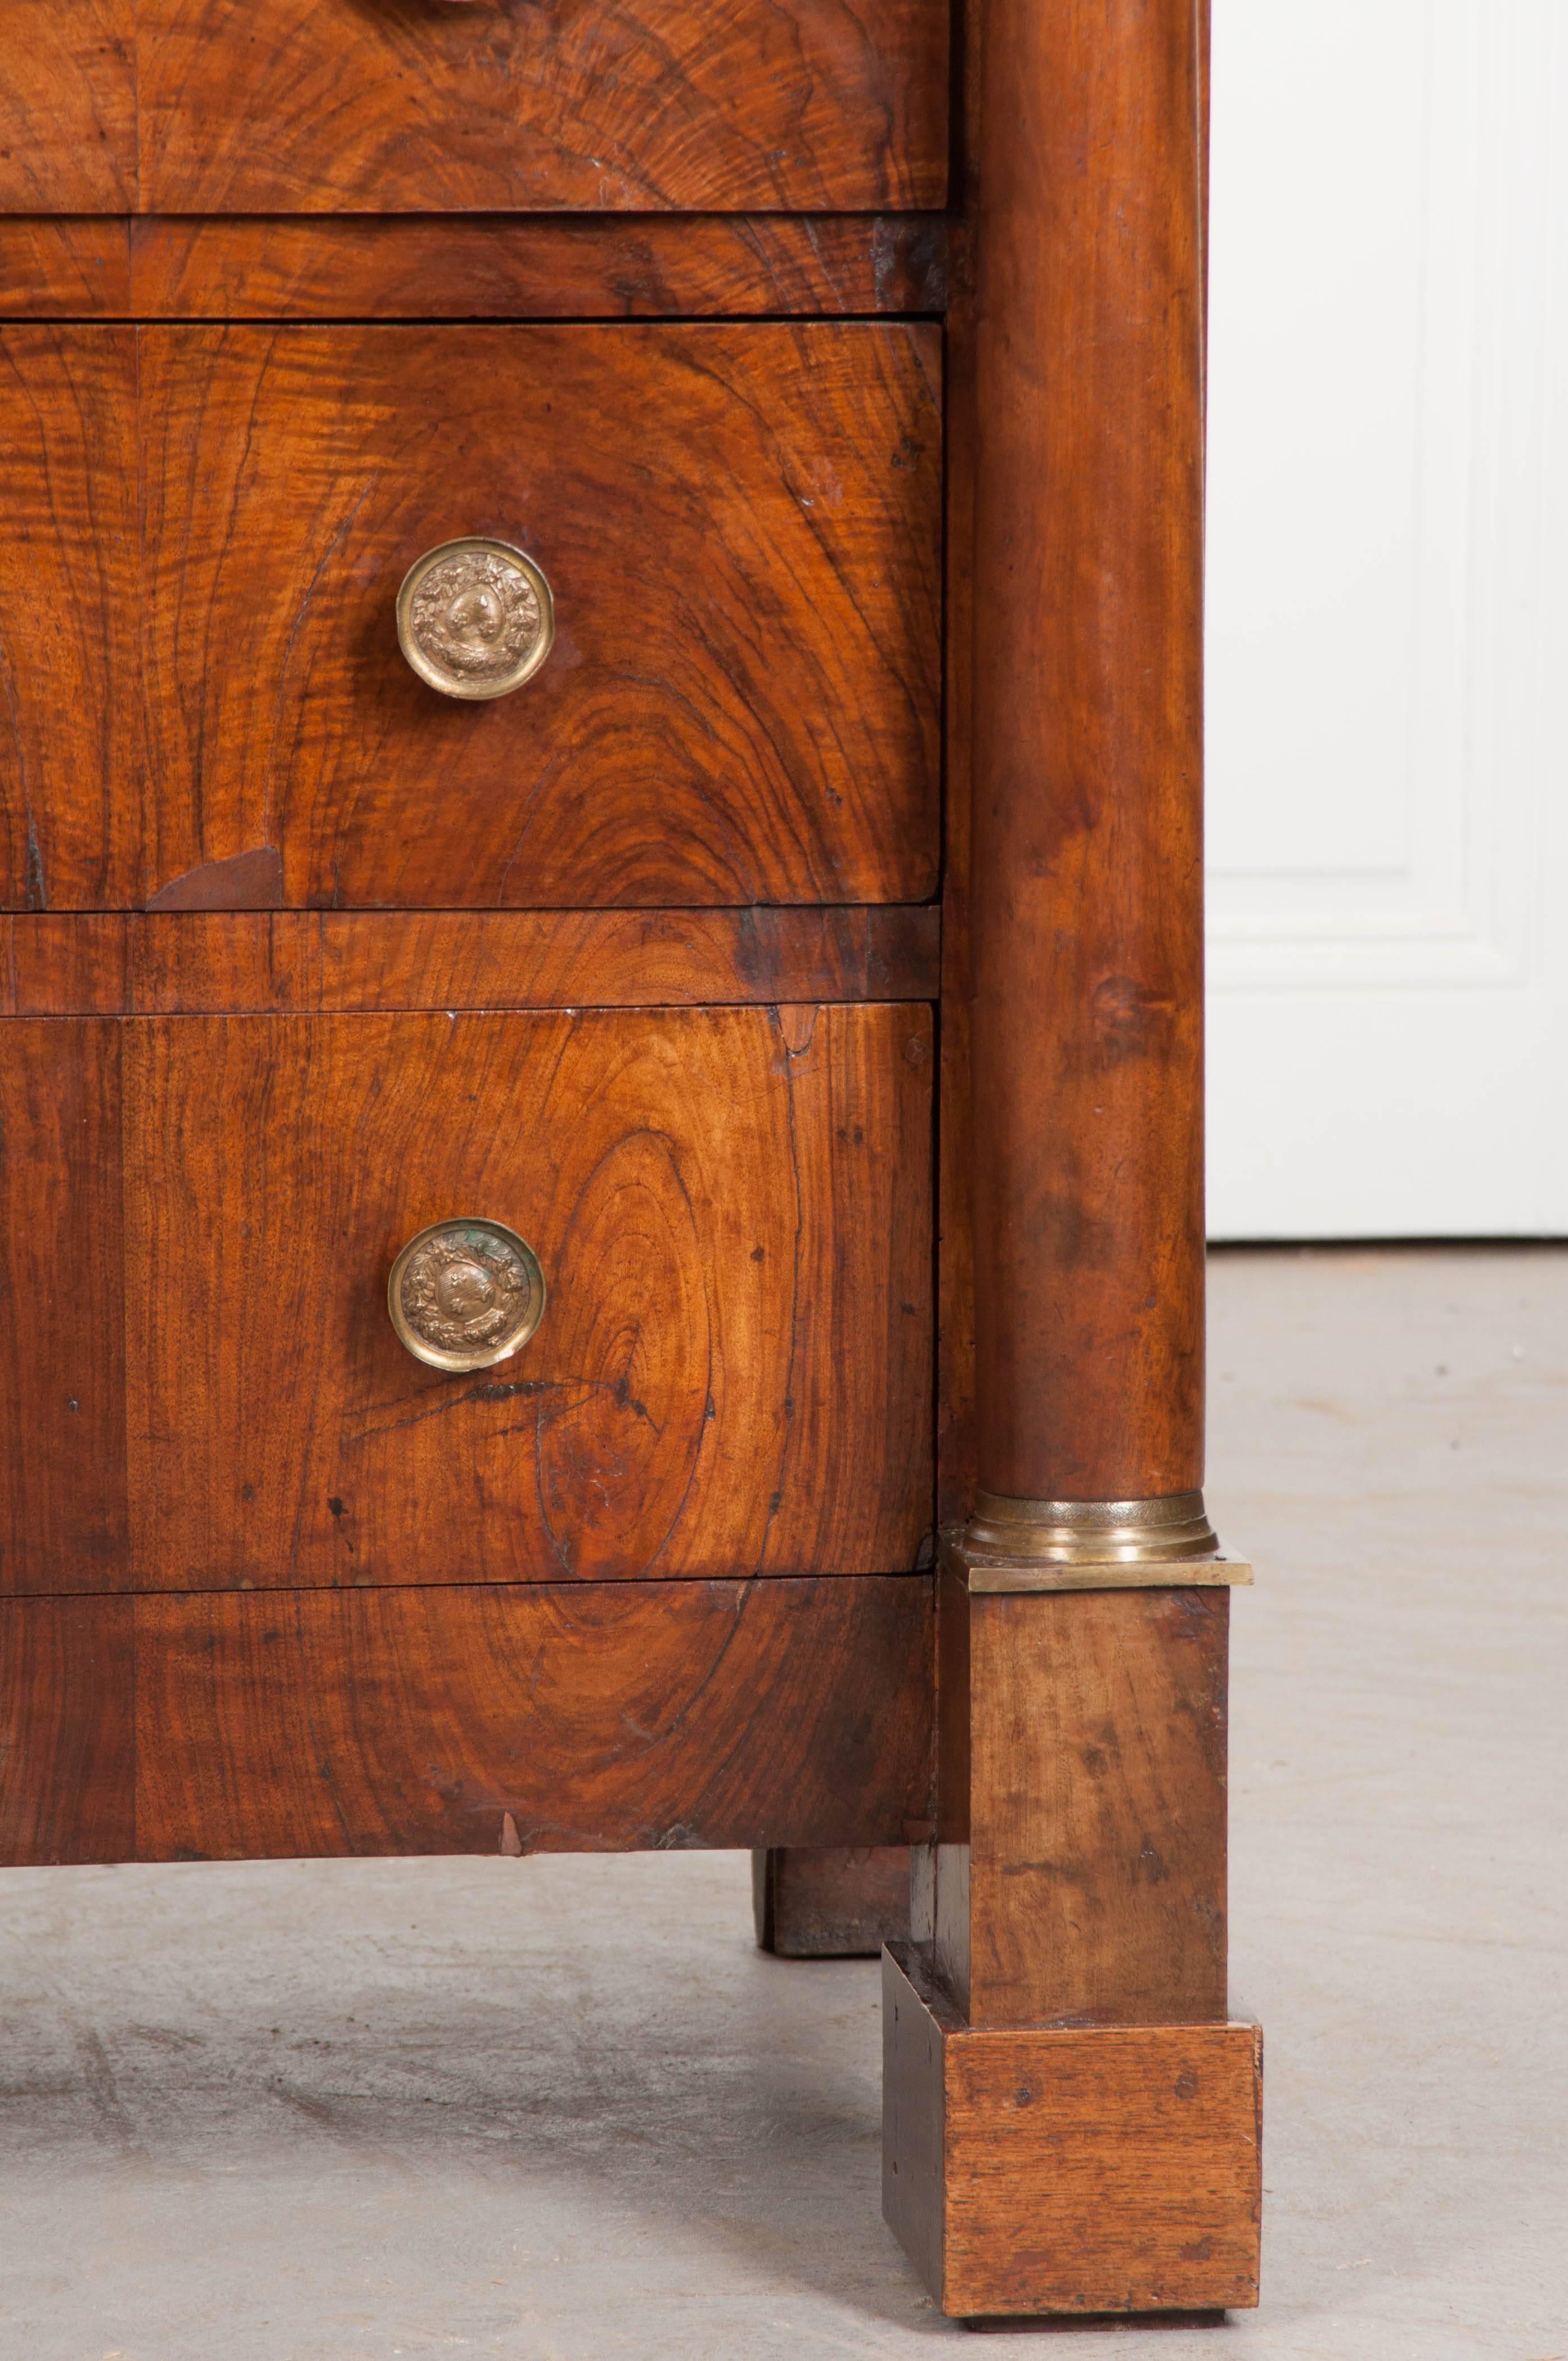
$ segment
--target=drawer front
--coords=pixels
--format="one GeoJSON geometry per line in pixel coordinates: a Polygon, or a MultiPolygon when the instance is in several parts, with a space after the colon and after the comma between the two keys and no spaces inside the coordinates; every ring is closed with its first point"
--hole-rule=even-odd
{"type": "Polygon", "coordinates": [[[925,1006],[869,1005],[548,1014],[7,1021],[0,1026],[0,1233],[7,1376],[0,1395],[5,1589],[37,1591],[893,1572],[914,1565],[930,1524],[932,1487],[931,1016],[925,1006]],[[504,1223],[535,1249],[549,1294],[538,1333],[511,1359],[445,1375],[406,1351],[388,1318],[387,1277],[399,1248],[432,1223],[466,1214],[504,1223]]]}
{"type": "Polygon", "coordinates": [[[12,212],[385,213],[456,210],[861,210],[940,205],[946,186],[948,7],[940,0],[482,0],[475,6],[433,0],[8,0],[0,28],[0,208],[12,212]]]}
{"type": "Polygon", "coordinates": [[[938,857],[941,412],[939,331],[924,325],[817,323],[809,325],[11,329],[0,340],[0,446],[12,489],[0,519],[0,655],[12,682],[12,729],[0,753],[9,908],[682,906],[924,899],[935,887],[938,857]],[[486,535],[527,552],[554,593],[555,642],[541,669],[514,693],[475,703],[438,693],[412,673],[398,644],[398,587],[422,553],[461,535],[486,535]]]}
{"type": "Polygon", "coordinates": [[[766,1845],[837,1848],[901,1842],[929,1810],[934,1631],[930,1577],[909,1576],[629,1585],[575,1584],[0,1599],[0,1865],[138,1860],[657,1850],[766,1845]]]}

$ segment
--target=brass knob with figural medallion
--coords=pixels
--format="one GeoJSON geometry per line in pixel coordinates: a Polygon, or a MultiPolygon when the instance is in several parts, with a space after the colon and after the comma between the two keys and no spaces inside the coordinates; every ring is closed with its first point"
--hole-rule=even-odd
{"type": "Polygon", "coordinates": [[[516,1353],[533,1334],[544,1312],[545,1285],[538,1259],[526,1241],[507,1226],[492,1220],[463,1217],[442,1221],[419,1232],[399,1253],[389,1278],[388,1297],[391,1323],[402,1345],[419,1360],[444,1371],[466,1372],[491,1367],[516,1353]]]}
{"type": "Polygon", "coordinates": [[[554,604],[550,587],[539,566],[508,543],[470,536],[440,544],[419,558],[405,576],[397,598],[397,626],[401,653],[419,677],[440,693],[462,700],[488,700],[511,693],[540,669],[554,639],[554,604]]]}

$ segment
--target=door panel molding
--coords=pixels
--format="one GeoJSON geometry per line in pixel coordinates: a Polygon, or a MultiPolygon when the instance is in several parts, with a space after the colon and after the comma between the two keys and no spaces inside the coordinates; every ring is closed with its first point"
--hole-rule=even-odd
{"type": "Polygon", "coordinates": [[[1489,10],[1475,0],[1390,0],[1321,12],[1309,44],[1282,22],[1221,0],[1216,23],[1210,603],[1211,1234],[1226,1236],[1568,1229],[1568,1137],[1536,1104],[1535,1070],[1568,1045],[1568,966],[1550,920],[1549,884],[1568,877],[1561,730],[1551,697],[1568,623],[1557,552],[1568,504],[1568,472],[1551,432],[1568,372],[1562,224],[1568,214],[1561,114],[1568,44],[1549,0],[1489,10]]]}

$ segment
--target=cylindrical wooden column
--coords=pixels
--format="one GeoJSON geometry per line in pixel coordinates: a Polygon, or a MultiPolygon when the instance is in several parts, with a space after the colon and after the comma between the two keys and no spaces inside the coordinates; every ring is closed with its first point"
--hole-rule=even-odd
{"type": "Polygon", "coordinates": [[[1201,1482],[1203,1363],[1201,1098],[1202,0],[983,0],[978,258],[978,465],[975,563],[974,1114],[979,1479],[985,1493],[1066,1502],[1140,1499],[1193,1491],[1201,1482]]]}
{"type": "Polygon", "coordinates": [[[965,1532],[945,1535],[938,1562],[937,1836],[919,1856],[911,1945],[884,1962],[884,2213],[949,2315],[1184,2312],[1256,2301],[1259,2065],[1255,2028],[1225,2021],[1225,1728],[1228,1589],[1247,1569],[1221,1558],[1201,1503],[1202,1334],[1201,757],[1204,0],[979,0],[973,690],[972,1032],[978,1497],[965,1532]]]}

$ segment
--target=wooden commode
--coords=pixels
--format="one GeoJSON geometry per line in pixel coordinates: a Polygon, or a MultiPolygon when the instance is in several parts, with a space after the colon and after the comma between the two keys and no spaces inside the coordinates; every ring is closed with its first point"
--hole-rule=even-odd
{"type": "Polygon", "coordinates": [[[1203,1514],[1200,811],[1205,22],[1187,0],[9,0],[0,47],[0,1861],[25,1862],[750,1846],[770,1948],[886,1949],[886,2214],[947,2311],[963,2317],[1208,2313],[1256,2301],[1258,2035],[1226,2014],[1223,1863],[1227,1562],[1203,1514]]]}

